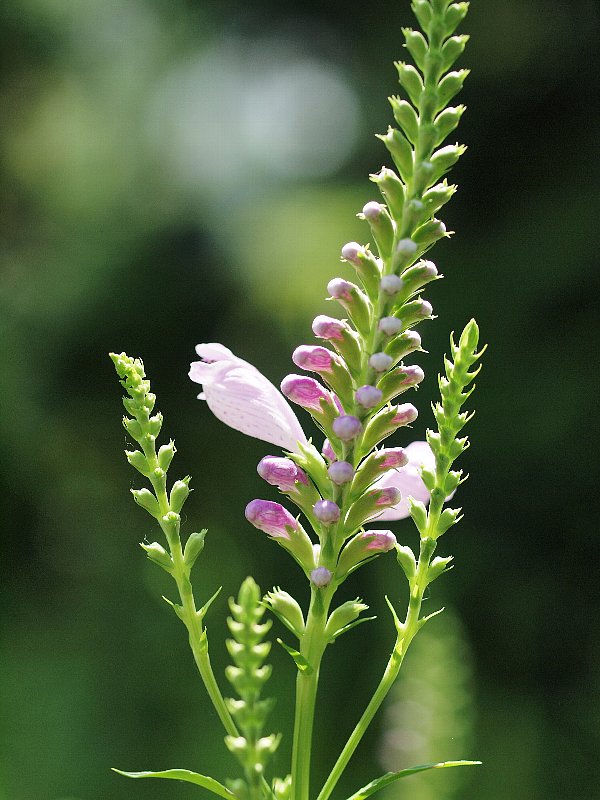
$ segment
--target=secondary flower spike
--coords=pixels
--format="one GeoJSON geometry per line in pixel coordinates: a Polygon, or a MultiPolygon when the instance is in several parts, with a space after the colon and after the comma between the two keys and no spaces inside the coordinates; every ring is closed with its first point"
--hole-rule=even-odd
{"type": "Polygon", "coordinates": [[[203,391],[197,397],[204,400],[217,418],[231,427],[253,437],[279,446],[293,452],[298,452],[298,443],[306,444],[307,440],[298,420],[287,401],[271,382],[251,364],[235,356],[229,349],[218,343],[197,344],[196,351],[202,360],[191,363],[189,374],[191,380],[202,385],[203,391]]]}

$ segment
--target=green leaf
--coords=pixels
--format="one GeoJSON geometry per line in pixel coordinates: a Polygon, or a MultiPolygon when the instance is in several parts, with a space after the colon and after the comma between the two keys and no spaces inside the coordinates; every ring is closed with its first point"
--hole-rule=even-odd
{"type": "Polygon", "coordinates": [[[285,644],[280,638],[277,638],[277,642],[293,659],[299,671],[309,674],[313,673],[313,668],[301,653],[285,644]]]}
{"type": "Polygon", "coordinates": [[[389,772],[371,782],[352,795],[348,800],[363,800],[388,785],[401,778],[427,770],[461,766],[480,765],[481,761],[470,761],[462,760],[460,761],[450,761],[420,765],[402,770],[398,772],[389,772]]]}
{"type": "Polygon", "coordinates": [[[126,772],[113,768],[113,771],[121,775],[132,778],[158,778],[178,780],[194,784],[202,787],[227,800],[237,800],[236,796],[228,789],[216,780],[185,769],[174,769],[157,772],[148,771],[138,772],[126,772]]]}

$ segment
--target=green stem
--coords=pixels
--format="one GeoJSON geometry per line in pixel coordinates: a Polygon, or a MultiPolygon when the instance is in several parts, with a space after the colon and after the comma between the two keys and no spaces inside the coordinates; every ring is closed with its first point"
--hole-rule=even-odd
{"type": "Polygon", "coordinates": [[[400,628],[394,648],[379,684],[374,694],[349,738],[322,789],[316,800],[328,800],[371,722],[397,678],[407,650],[419,627],[419,617],[426,584],[427,570],[435,548],[435,541],[430,539],[422,539],[421,548],[417,572],[411,588],[411,594],[405,622],[400,628]]]}
{"type": "Polygon", "coordinates": [[[294,800],[309,800],[310,772],[313,726],[321,660],[327,644],[325,629],[328,610],[335,588],[331,587],[320,589],[313,587],[305,631],[300,643],[300,652],[310,665],[310,669],[305,671],[299,670],[296,682],[295,718],[292,751],[292,788],[294,800]]]}

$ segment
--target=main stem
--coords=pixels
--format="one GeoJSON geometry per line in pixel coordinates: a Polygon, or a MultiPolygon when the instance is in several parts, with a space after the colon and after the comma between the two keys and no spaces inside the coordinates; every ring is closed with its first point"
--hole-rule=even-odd
{"type": "Polygon", "coordinates": [[[409,645],[419,629],[419,618],[426,582],[427,570],[435,548],[435,539],[422,539],[419,562],[409,602],[409,606],[404,624],[400,628],[394,648],[379,684],[374,694],[349,738],[322,789],[316,800],[328,800],[361,740],[368,727],[397,678],[409,645]]]}
{"type": "Polygon", "coordinates": [[[296,687],[295,719],[292,752],[292,788],[294,800],[309,800],[312,741],[315,706],[318,687],[320,664],[327,642],[325,631],[328,610],[334,589],[329,587],[320,589],[313,586],[305,631],[300,644],[300,652],[309,664],[309,669],[298,671],[296,687]]]}

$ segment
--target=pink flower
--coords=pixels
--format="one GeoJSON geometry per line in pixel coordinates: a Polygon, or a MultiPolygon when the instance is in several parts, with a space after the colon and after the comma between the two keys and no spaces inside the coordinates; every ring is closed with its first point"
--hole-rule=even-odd
{"type": "Polygon", "coordinates": [[[291,534],[299,530],[299,525],[296,519],[282,506],[278,503],[259,499],[256,499],[247,504],[245,511],[246,519],[253,525],[260,530],[265,532],[274,538],[290,540],[291,534]]]}
{"type": "Polygon", "coordinates": [[[189,375],[191,380],[202,385],[203,391],[197,397],[204,400],[217,418],[234,429],[253,437],[279,446],[293,452],[298,452],[298,443],[306,444],[307,440],[298,420],[288,403],[274,385],[252,365],[234,355],[229,349],[218,343],[197,344],[196,351],[202,360],[191,363],[189,375]]]}
{"type": "Polygon", "coordinates": [[[422,481],[419,470],[422,466],[435,472],[435,457],[427,442],[421,441],[414,441],[403,449],[408,458],[408,463],[400,469],[391,469],[373,484],[373,488],[381,489],[388,488],[395,488],[400,490],[403,499],[397,504],[384,510],[377,517],[377,521],[403,519],[409,517],[408,496],[427,504],[430,498],[429,492],[422,481]]]}

